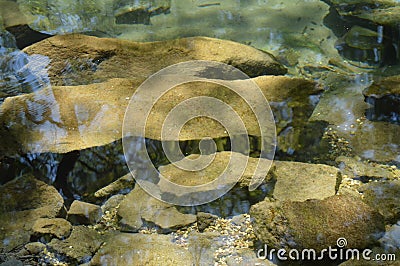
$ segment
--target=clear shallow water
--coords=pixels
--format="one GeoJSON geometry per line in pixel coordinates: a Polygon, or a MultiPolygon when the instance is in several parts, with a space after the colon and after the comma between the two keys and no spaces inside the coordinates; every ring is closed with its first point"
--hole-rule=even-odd
{"type": "MultiPolygon", "coordinates": [[[[79,33],[137,41],[155,41],[192,36],[206,36],[231,40],[247,44],[272,53],[288,68],[288,75],[313,79],[323,84],[326,91],[321,96],[310,98],[313,107],[319,100],[325,104],[316,107],[311,117],[313,121],[323,120],[334,126],[339,137],[350,141],[351,148],[336,149],[341,142],[332,144],[322,138],[323,131],[320,124],[307,124],[309,135],[304,136],[303,146],[299,148],[291,142],[293,127],[289,126],[283,129],[279,138],[287,139],[285,147],[278,147],[277,159],[332,164],[337,153],[354,156],[384,164],[400,165],[400,145],[398,136],[399,126],[391,121],[372,122],[366,119],[368,106],[364,101],[362,91],[374,81],[386,76],[398,74],[399,57],[396,48],[399,44],[399,34],[398,25],[383,25],[355,17],[341,17],[324,2],[316,1],[228,1],[219,2],[189,1],[182,3],[175,1],[101,1],[88,3],[55,1],[48,5],[47,1],[19,1],[21,14],[13,10],[18,15],[25,14],[27,22],[34,30],[53,35],[79,33]],[[356,25],[368,30],[363,31],[352,27],[356,25]]],[[[33,172],[48,183],[54,183],[57,177],[68,181],[59,185],[64,194],[73,193],[75,198],[100,203],[92,194],[97,190],[127,173],[120,142],[116,141],[104,146],[84,149],[77,154],[40,153],[2,154],[1,184],[25,173],[33,172]]],[[[3,18],[3,26],[0,45],[0,73],[1,99],[40,90],[49,85],[50,81],[47,71],[49,58],[39,55],[27,55],[17,47],[13,36],[7,31],[7,27],[14,26],[12,20],[3,18]]],[[[218,203],[202,206],[197,209],[225,217],[248,212],[250,205],[269,193],[269,187],[264,187],[259,195],[246,194],[239,190],[229,193],[218,203]]],[[[162,153],[160,141],[148,140],[152,160],[157,166],[169,163],[162,153]]],[[[281,113],[275,115],[275,119],[290,124],[293,110],[287,107],[288,102],[277,102],[270,105],[280,107],[281,113]]],[[[198,140],[180,143],[184,154],[198,153],[198,140]]],[[[42,121],[41,102],[31,107],[34,121],[42,121]]],[[[219,150],[229,150],[229,141],[218,139],[219,150]]],[[[66,70],[73,74],[89,67],[82,63],[82,69],[78,66],[66,70]]],[[[85,108],[77,106],[76,113],[85,120],[85,108]]],[[[12,146],[14,142],[6,140],[3,144],[12,146]]],[[[195,212],[189,207],[181,211],[195,212]]],[[[42,135],[51,142],[49,134],[42,135]]],[[[259,151],[254,147],[253,154],[257,155],[259,151]]],[[[3,131],[2,135],[6,139],[7,131],[3,131]]],[[[397,232],[395,228],[389,237],[397,232]]]]}

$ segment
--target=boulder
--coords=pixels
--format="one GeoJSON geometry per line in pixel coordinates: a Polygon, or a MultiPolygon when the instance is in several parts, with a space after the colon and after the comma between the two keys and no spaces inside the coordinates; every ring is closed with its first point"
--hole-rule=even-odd
{"type": "Polygon", "coordinates": [[[168,266],[179,265],[193,265],[193,260],[191,254],[185,249],[172,242],[172,238],[168,235],[148,234],[139,234],[115,233],[110,236],[102,247],[98,251],[88,265],[96,266],[94,265],[147,265],[151,266],[162,265],[168,266]]]}
{"type": "Polygon", "coordinates": [[[272,202],[268,200],[265,200],[252,206],[250,214],[254,220],[254,228],[257,238],[263,243],[268,245],[269,247],[291,249],[295,248],[299,250],[309,248],[314,248],[317,252],[330,246],[334,247],[338,239],[342,237],[346,238],[347,242],[346,248],[355,248],[362,249],[373,245],[383,234],[385,230],[382,216],[372,208],[364,203],[359,198],[343,195],[335,195],[322,200],[308,200],[303,202],[283,201],[272,202]]]}
{"type": "Polygon", "coordinates": [[[69,211],[68,209],[67,217],[68,221],[75,225],[93,225],[97,223],[101,218],[102,214],[101,207],[97,205],[80,201],[76,200],[74,200],[71,205],[69,211]]]}
{"type": "Polygon", "coordinates": [[[64,206],[64,200],[54,187],[50,186],[43,182],[38,180],[30,175],[24,175],[0,186],[0,222],[2,225],[0,229],[0,248],[6,251],[10,251],[16,247],[29,242],[32,232],[32,227],[39,218],[54,218],[62,214],[64,206]]]}

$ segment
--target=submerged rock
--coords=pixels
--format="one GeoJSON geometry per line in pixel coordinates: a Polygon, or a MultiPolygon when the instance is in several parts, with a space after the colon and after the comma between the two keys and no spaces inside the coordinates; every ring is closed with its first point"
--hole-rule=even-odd
{"type": "Polygon", "coordinates": [[[188,250],[172,242],[172,238],[166,235],[150,234],[138,234],[116,233],[109,236],[105,244],[98,251],[88,265],[96,266],[94,265],[143,265],[143,264],[151,266],[163,265],[167,266],[184,265],[193,265],[194,262],[192,257],[188,250]]]}
{"type": "MultiPolygon", "coordinates": [[[[17,151],[42,153],[47,151],[61,153],[97,146],[105,145],[121,138],[121,131],[124,114],[130,98],[140,84],[142,80],[138,79],[111,79],[107,82],[76,86],[52,86],[34,93],[7,99],[0,108],[0,120],[6,126],[0,127],[1,141],[5,143],[1,148],[5,154],[13,154],[17,151]]],[[[281,145],[293,149],[297,149],[303,126],[307,118],[311,115],[314,105],[310,100],[316,97],[321,92],[321,88],[311,81],[303,79],[278,76],[262,76],[253,79],[269,101],[277,104],[272,104],[272,109],[276,115],[278,135],[285,135],[285,129],[290,128],[294,135],[287,139],[282,137],[281,145]]],[[[179,86],[165,94],[155,105],[151,113],[145,137],[157,140],[161,138],[161,125],[170,110],[184,100],[197,96],[207,96],[220,99],[228,104],[237,111],[243,121],[250,135],[260,136],[258,122],[248,104],[234,92],[220,85],[212,83],[187,83],[179,86]]],[[[183,128],[180,135],[180,140],[199,140],[205,137],[220,138],[229,136],[226,130],[218,122],[202,117],[190,120],[183,128]]],[[[238,83],[247,81],[234,81],[238,83]]],[[[166,140],[178,141],[166,138],[166,140]]]]}
{"type": "Polygon", "coordinates": [[[400,180],[394,180],[392,181],[387,181],[373,182],[366,184],[362,186],[358,189],[363,195],[363,201],[370,206],[375,209],[384,217],[386,222],[394,224],[400,219],[400,180]]]}
{"type": "Polygon", "coordinates": [[[67,238],[70,234],[72,227],[70,223],[66,220],[61,218],[39,218],[34,224],[32,228],[33,232],[32,238],[37,240],[42,239],[47,241],[54,237],[61,239],[67,238]]]}
{"type": "Polygon", "coordinates": [[[351,178],[357,179],[363,182],[367,182],[371,180],[388,179],[392,179],[396,177],[390,170],[371,165],[366,162],[364,162],[355,158],[343,156],[336,157],[336,161],[343,175],[345,175],[351,178]]]}
{"type": "Polygon", "coordinates": [[[155,225],[166,231],[177,229],[191,224],[196,222],[196,216],[191,214],[185,214],[178,211],[175,206],[159,201],[147,193],[137,185],[121,202],[118,209],[118,215],[121,219],[120,224],[122,230],[127,231],[136,232],[147,222],[155,225]]]}
{"type": "Polygon", "coordinates": [[[310,199],[318,199],[322,200],[335,194],[341,181],[341,177],[338,169],[334,167],[326,165],[295,162],[291,162],[275,161],[273,165],[272,170],[270,173],[276,180],[274,188],[273,197],[278,200],[303,201],[310,199]]]}
{"type": "Polygon", "coordinates": [[[135,183],[134,176],[133,178],[132,172],[128,174],[123,176],[118,179],[105,187],[102,188],[94,193],[94,196],[98,198],[106,197],[123,192],[126,192],[122,194],[124,194],[128,193],[134,187],[135,183]]]}
{"type": "Polygon", "coordinates": [[[2,225],[0,229],[0,248],[8,252],[18,246],[29,242],[30,236],[33,232],[32,227],[39,218],[53,218],[57,217],[62,213],[64,206],[64,201],[60,194],[56,191],[54,187],[48,185],[40,181],[29,175],[25,175],[9,182],[0,187],[0,222],[2,225]]]}
{"type": "Polygon", "coordinates": [[[325,134],[336,137],[336,140],[332,138],[332,151],[338,150],[342,144],[346,144],[351,150],[350,152],[340,151],[336,153],[336,157],[341,155],[348,156],[358,156],[362,159],[371,161],[388,163],[395,162],[400,162],[400,138],[396,137],[400,129],[400,125],[384,121],[372,121],[366,118],[366,112],[370,106],[364,102],[364,97],[361,92],[367,86],[369,77],[366,75],[362,75],[357,79],[347,84],[343,84],[339,87],[336,83],[334,90],[327,91],[323,94],[312,115],[309,121],[326,121],[329,125],[325,134]]]}
{"type": "Polygon", "coordinates": [[[225,63],[236,67],[251,77],[263,75],[274,75],[285,74],[286,70],[271,54],[256,49],[252,47],[230,41],[203,37],[184,38],[166,41],[142,43],[108,38],[102,38],[76,34],[55,36],[34,44],[24,49],[27,54],[39,54],[47,57],[51,60],[48,71],[50,79],[52,85],[79,85],[105,81],[111,78],[135,78],[144,79],[164,68],[173,64],[191,60],[210,60],[225,63]]]}
{"type": "Polygon", "coordinates": [[[66,261],[72,264],[80,264],[89,262],[92,257],[104,242],[106,237],[102,235],[95,230],[84,226],[77,226],[73,228],[71,234],[68,238],[64,240],[54,239],[48,244],[48,250],[55,253],[60,256],[66,261]]]}
{"type": "Polygon", "coordinates": [[[100,206],[76,200],[74,200],[71,205],[69,211],[68,209],[67,218],[72,224],[77,225],[93,225],[97,223],[100,219],[102,215],[102,212],[100,206]]]}
{"type": "Polygon", "coordinates": [[[282,201],[271,202],[267,200],[253,205],[249,214],[254,218],[254,228],[257,238],[263,243],[274,248],[297,249],[314,248],[317,252],[330,246],[335,247],[338,238],[345,237],[347,241],[346,248],[355,248],[362,249],[374,244],[383,234],[385,230],[382,216],[370,207],[357,198],[343,195],[338,196],[332,196],[322,200],[309,200],[302,202],[282,201]]]}

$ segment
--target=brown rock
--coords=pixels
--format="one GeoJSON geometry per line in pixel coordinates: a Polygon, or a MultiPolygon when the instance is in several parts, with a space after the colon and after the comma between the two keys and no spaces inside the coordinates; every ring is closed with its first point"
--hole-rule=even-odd
{"type": "Polygon", "coordinates": [[[44,183],[29,175],[25,175],[0,186],[0,225],[0,248],[6,251],[11,250],[16,247],[29,242],[33,224],[40,218],[53,218],[58,216],[63,211],[64,205],[63,199],[55,188],[44,183]]]}
{"type": "Polygon", "coordinates": [[[32,228],[33,234],[33,238],[38,239],[42,238],[43,236],[46,240],[47,239],[55,237],[61,239],[68,237],[72,229],[72,227],[70,223],[66,220],[61,218],[41,218],[37,220],[36,221],[32,228]]]}
{"type": "Polygon", "coordinates": [[[229,41],[203,37],[193,37],[167,41],[140,43],[123,40],[103,38],[75,34],[73,35],[59,35],[42,41],[24,49],[27,54],[39,54],[47,56],[51,59],[49,74],[53,85],[77,85],[103,81],[113,78],[146,78],[165,67],[181,62],[192,60],[210,60],[230,64],[241,70],[251,77],[269,74],[286,74],[286,69],[277,62],[273,56],[267,53],[245,45],[229,41]]]}
{"type": "Polygon", "coordinates": [[[92,225],[97,223],[100,219],[102,215],[102,212],[100,206],[76,200],[71,204],[69,211],[68,209],[67,217],[68,221],[75,225],[76,224],[87,225],[92,224],[92,225]]]}
{"type": "Polygon", "coordinates": [[[383,234],[385,230],[382,216],[359,199],[343,195],[338,196],[332,196],[323,200],[308,200],[304,202],[279,201],[275,202],[264,201],[252,206],[250,213],[254,220],[254,230],[259,240],[271,247],[289,249],[294,248],[298,249],[313,248],[318,252],[330,246],[334,247],[338,239],[344,237],[347,241],[346,248],[355,248],[362,249],[374,244],[383,234]]]}

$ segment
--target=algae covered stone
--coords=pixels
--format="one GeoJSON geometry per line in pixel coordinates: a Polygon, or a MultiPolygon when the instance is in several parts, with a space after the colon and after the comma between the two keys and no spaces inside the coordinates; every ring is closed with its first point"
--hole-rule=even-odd
{"type": "Polygon", "coordinates": [[[335,195],[322,200],[308,200],[303,202],[283,201],[272,202],[265,200],[252,206],[250,214],[254,219],[254,229],[258,239],[269,246],[274,248],[297,249],[314,248],[317,252],[330,246],[334,247],[337,243],[338,239],[343,237],[347,239],[347,244],[346,248],[355,248],[362,249],[374,244],[383,234],[385,230],[383,218],[380,214],[357,198],[344,195],[335,195]]]}

